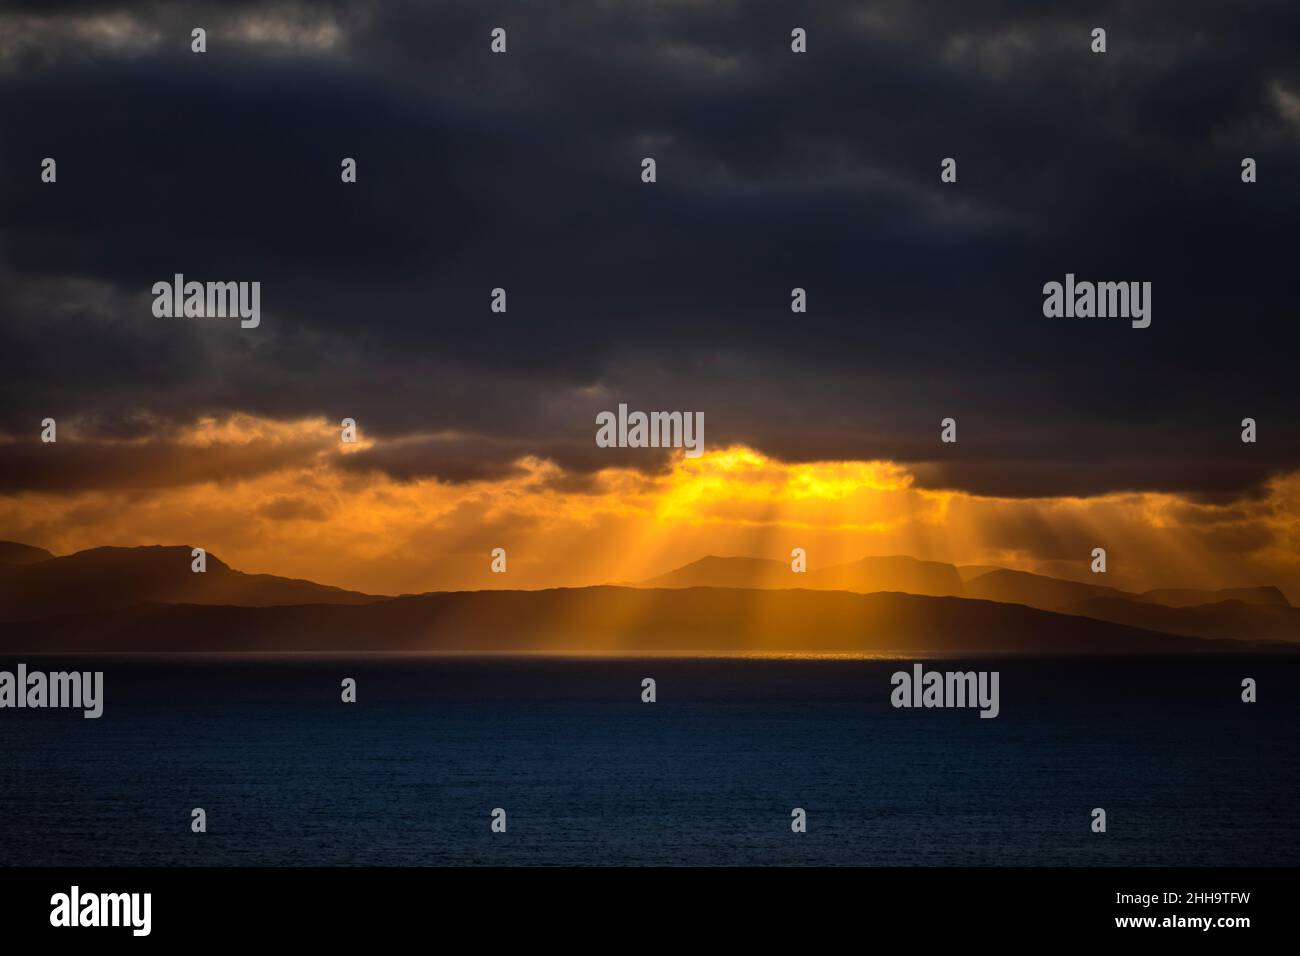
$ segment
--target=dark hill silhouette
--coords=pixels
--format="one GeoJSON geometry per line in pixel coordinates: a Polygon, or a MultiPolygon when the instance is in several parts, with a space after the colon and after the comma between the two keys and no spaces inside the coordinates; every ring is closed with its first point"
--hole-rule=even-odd
{"type": "Polygon", "coordinates": [[[66,615],[43,621],[0,623],[0,648],[3,652],[102,651],[373,651],[627,655],[867,654],[914,655],[1147,653],[1244,650],[1247,644],[1183,637],[1015,605],[888,592],[863,594],[840,591],[718,589],[652,589],[607,587],[555,590],[444,592],[388,599],[365,605],[247,607],[156,605],[94,614],[66,615]]]}
{"type": "Polygon", "coordinates": [[[1273,605],[1287,607],[1291,606],[1288,600],[1279,588],[1272,586],[1233,588],[1214,590],[1190,589],[1159,589],[1147,591],[1137,595],[1139,599],[1172,607],[1188,607],[1219,603],[1225,601],[1239,601],[1252,605],[1273,605]]]}
{"type": "Polygon", "coordinates": [[[1086,613],[1084,609],[1095,601],[1119,601],[1176,608],[1232,601],[1258,606],[1291,607],[1286,598],[1277,587],[1260,587],[1218,590],[1180,589],[1159,589],[1140,593],[1126,592],[1106,585],[1084,583],[1018,571],[1000,569],[966,581],[964,594],[968,597],[1002,602],[1023,604],[1045,610],[1064,610],[1070,613],[1086,613]]]}
{"type": "Polygon", "coordinates": [[[665,574],[641,582],[641,586],[656,588],[719,587],[748,588],[792,588],[853,591],[861,593],[895,591],[934,596],[962,596],[962,581],[953,565],[901,556],[869,557],[849,563],[795,573],[788,562],[742,557],[723,557],[709,556],[665,574]]]}
{"type": "Polygon", "coordinates": [[[722,587],[727,588],[767,588],[796,587],[799,576],[793,573],[788,563],[766,559],[742,557],[722,557],[710,555],[669,572],[640,582],[640,586],[654,588],[722,587]]]}
{"type": "Polygon", "coordinates": [[[1219,590],[1159,589],[1137,594],[1101,584],[1087,583],[1001,568],[970,566],[957,567],[943,562],[924,561],[904,556],[874,557],[797,574],[792,571],[788,562],[754,558],[709,556],[632,586],[679,588],[693,587],[784,588],[852,591],[862,593],[893,591],[932,596],[955,596],[1025,605],[1043,610],[1077,609],[1081,603],[1098,597],[1177,607],[1185,607],[1235,600],[1254,605],[1291,606],[1277,587],[1258,587],[1219,590]]]}
{"type": "Polygon", "coordinates": [[[1249,604],[1238,599],[1188,607],[1171,607],[1159,604],[1111,598],[1094,598],[1071,606],[1066,612],[1106,621],[1170,633],[1202,637],[1260,641],[1285,641],[1300,642],[1300,608],[1270,604],[1249,604]]]}
{"type": "Polygon", "coordinates": [[[1020,604],[1046,610],[1054,610],[1075,605],[1089,599],[1102,597],[1132,599],[1134,595],[1109,586],[1089,584],[1007,569],[1000,569],[974,578],[965,582],[965,594],[969,597],[1000,602],[1020,604]]]}
{"type": "Polygon", "coordinates": [[[55,556],[45,549],[11,541],[0,541],[0,565],[15,565],[30,564],[51,559],[55,556]]]}
{"type": "Polygon", "coordinates": [[[963,596],[963,583],[955,566],[946,563],[920,560],[904,556],[867,557],[857,561],[807,572],[808,583],[799,585],[818,588],[866,592],[873,591],[900,591],[912,594],[936,596],[963,596]]]}
{"type": "Polygon", "coordinates": [[[131,548],[97,548],[29,564],[0,566],[0,620],[34,619],[59,614],[113,610],[148,603],[227,604],[253,607],[286,604],[359,604],[374,601],[376,597],[301,580],[235,571],[212,554],[207,554],[205,574],[191,571],[191,548],[187,546],[131,548]]]}

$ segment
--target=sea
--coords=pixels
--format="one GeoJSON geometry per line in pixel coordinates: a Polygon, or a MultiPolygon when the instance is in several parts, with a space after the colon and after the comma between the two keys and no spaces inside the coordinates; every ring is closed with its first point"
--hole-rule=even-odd
{"type": "Polygon", "coordinates": [[[1295,866],[1300,855],[1300,656],[1075,657],[924,661],[926,669],[999,671],[1000,713],[982,720],[977,709],[904,709],[891,706],[891,674],[912,668],[913,659],[624,659],[367,656],[102,656],[0,658],[0,669],[104,671],[104,715],[92,721],[76,710],[0,710],[0,866],[584,866],[1295,866]],[[1257,702],[1242,702],[1244,678],[1256,681],[1257,702]],[[344,679],[356,681],[356,703],[342,702],[344,679]],[[206,833],[192,830],[195,808],[205,811],[206,833]],[[644,679],[654,680],[655,702],[643,702],[644,679]],[[1097,808],[1105,810],[1106,832],[1093,832],[1097,808]],[[806,833],[791,827],[804,810],[806,833]]]}

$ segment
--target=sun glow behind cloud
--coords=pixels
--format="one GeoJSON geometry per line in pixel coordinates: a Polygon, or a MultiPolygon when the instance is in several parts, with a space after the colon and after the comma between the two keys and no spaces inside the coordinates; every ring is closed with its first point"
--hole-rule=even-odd
{"type": "MultiPolygon", "coordinates": [[[[1300,475],[1276,478],[1260,498],[1210,505],[1172,494],[1132,493],[1082,498],[994,498],[920,488],[905,465],[888,461],[783,462],[741,445],[708,451],[698,460],[677,456],[659,473],[612,466],[588,475],[570,474],[552,461],[526,456],[507,477],[458,483],[396,479],[384,473],[343,467],[344,456],[385,444],[364,434],[354,447],[338,442],[338,427],[323,419],[281,421],[240,415],[207,419],[159,438],[126,438],[106,444],[95,453],[113,479],[96,486],[95,475],[63,493],[15,492],[0,498],[0,536],[64,552],[104,545],[185,544],[204,547],[240,570],[281,574],[379,593],[469,588],[573,586],[642,580],[711,553],[788,560],[792,547],[805,548],[812,568],[879,554],[904,554],[962,564],[994,564],[1087,580],[1090,549],[1106,546],[1111,568],[1105,583],[1121,587],[1278,585],[1300,598],[1300,475]],[[510,569],[504,576],[488,572],[493,547],[506,548],[510,569]],[[134,481],[126,464],[138,458],[150,465],[134,481]]],[[[59,452],[76,448],[76,426],[60,432],[59,452]]]]}

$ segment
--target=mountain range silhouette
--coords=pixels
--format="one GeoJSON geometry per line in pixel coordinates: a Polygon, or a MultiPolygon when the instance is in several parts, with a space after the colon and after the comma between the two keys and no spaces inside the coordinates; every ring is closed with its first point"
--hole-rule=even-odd
{"type": "Polygon", "coordinates": [[[1164,589],[1139,593],[1001,568],[962,567],[903,556],[875,557],[797,574],[784,562],[742,557],[707,557],[637,584],[530,590],[455,591],[393,597],[368,594],[274,575],[242,573],[208,553],[205,573],[192,572],[190,546],[101,547],[62,556],[13,542],[0,542],[0,652],[294,652],[371,651],[625,655],[855,654],[859,655],[1108,654],[1300,649],[1300,613],[1275,586],[1220,590],[1164,589]]]}

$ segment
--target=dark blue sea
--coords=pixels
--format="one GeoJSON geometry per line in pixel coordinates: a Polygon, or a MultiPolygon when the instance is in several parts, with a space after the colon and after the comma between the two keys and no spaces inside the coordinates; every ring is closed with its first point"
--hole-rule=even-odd
{"type": "Polygon", "coordinates": [[[838,865],[1296,865],[1300,860],[1300,657],[1069,658],[929,662],[931,668],[999,670],[1001,716],[980,720],[976,710],[892,709],[890,675],[911,661],[377,658],[20,658],[32,669],[105,671],[105,716],[88,721],[77,711],[0,710],[0,865],[512,865],[617,864],[838,865]],[[1241,703],[1241,678],[1257,679],[1259,702],[1241,703]],[[356,678],[358,703],[340,702],[340,681],[356,678]],[[207,833],[191,833],[191,808],[207,811],[207,833]],[[641,702],[642,677],[657,680],[657,703],[641,702]],[[1089,830],[1094,806],[1107,812],[1106,834],[1089,830]],[[790,831],[795,806],[807,810],[807,833],[790,831]],[[491,833],[490,813],[505,808],[507,833],[491,833]]]}

